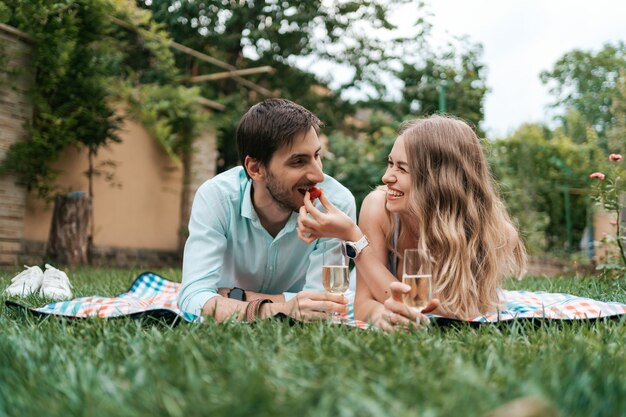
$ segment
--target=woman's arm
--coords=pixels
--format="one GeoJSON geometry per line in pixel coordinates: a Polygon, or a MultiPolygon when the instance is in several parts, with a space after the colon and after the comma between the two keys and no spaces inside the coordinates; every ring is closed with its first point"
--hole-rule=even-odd
{"type": "Polygon", "coordinates": [[[421,326],[429,322],[429,318],[423,314],[435,312],[440,305],[437,299],[431,300],[427,306],[420,312],[414,308],[406,306],[402,301],[402,295],[410,291],[410,287],[405,284],[398,282],[391,283],[389,287],[390,288],[391,296],[381,303],[373,299],[366,285],[361,281],[357,280],[357,293],[355,301],[355,318],[369,323],[385,331],[392,331],[400,329],[405,329],[411,326],[421,326]]]}
{"type": "Polygon", "coordinates": [[[390,283],[397,281],[394,271],[389,271],[389,250],[387,244],[387,235],[390,231],[391,225],[385,207],[385,192],[376,189],[364,199],[359,218],[359,225],[361,230],[368,238],[371,248],[365,250],[355,261],[357,268],[357,280],[366,284],[370,298],[382,303],[390,296],[389,287],[390,283]]]}
{"type": "Polygon", "coordinates": [[[388,269],[388,251],[386,243],[386,234],[390,226],[385,209],[385,192],[375,190],[368,195],[363,202],[359,219],[360,228],[351,219],[333,206],[323,193],[319,200],[327,211],[325,213],[317,209],[311,202],[307,193],[304,200],[305,205],[301,207],[298,222],[298,233],[301,239],[308,243],[322,237],[333,237],[348,241],[358,241],[365,233],[370,243],[354,260],[357,267],[358,281],[364,281],[369,289],[372,298],[381,303],[389,297],[389,283],[396,281],[395,277],[388,269]]]}
{"type": "MultiPolygon", "coordinates": [[[[423,315],[405,305],[402,301],[402,295],[409,291],[409,287],[399,282],[393,273],[388,269],[389,259],[389,249],[387,243],[387,237],[391,231],[391,225],[385,207],[385,193],[380,191],[374,191],[367,196],[363,203],[359,220],[360,227],[370,241],[371,251],[365,256],[359,256],[355,261],[357,265],[357,285],[355,303],[355,313],[357,319],[368,321],[387,331],[392,330],[399,326],[403,327],[418,322],[428,321],[423,315]]],[[[433,299],[423,312],[431,312],[439,307],[439,300],[433,299]]]]}
{"type": "Polygon", "coordinates": [[[357,268],[357,273],[356,292],[354,304],[355,319],[371,323],[378,326],[380,322],[381,316],[384,311],[384,304],[376,300],[371,293],[371,292],[362,277],[359,277],[360,272],[357,268]]]}
{"type": "MultiPolygon", "coordinates": [[[[385,194],[380,191],[374,191],[366,197],[363,203],[359,220],[361,227],[357,226],[352,220],[338,210],[322,194],[320,201],[327,211],[323,213],[313,206],[308,195],[304,198],[305,204],[300,210],[298,221],[298,234],[301,239],[309,243],[320,237],[333,237],[350,241],[358,241],[365,233],[370,243],[355,259],[357,267],[357,284],[355,302],[355,319],[366,321],[386,331],[390,331],[421,323],[429,320],[414,309],[409,308],[402,303],[402,294],[408,291],[408,287],[397,280],[387,267],[388,261],[388,253],[386,238],[390,225],[385,208],[385,194]]],[[[424,311],[429,313],[440,304],[434,299],[424,311]]]]}

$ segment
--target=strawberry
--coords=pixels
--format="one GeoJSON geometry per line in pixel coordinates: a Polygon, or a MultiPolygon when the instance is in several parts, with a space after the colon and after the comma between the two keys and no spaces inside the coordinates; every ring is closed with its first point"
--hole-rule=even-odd
{"type": "Polygon", "coordinates": [[[319,188],[315,187],[311,187],[309,190],[310,196],[311,201],[313,201],[321,196],[322,192],[319,188]]]}

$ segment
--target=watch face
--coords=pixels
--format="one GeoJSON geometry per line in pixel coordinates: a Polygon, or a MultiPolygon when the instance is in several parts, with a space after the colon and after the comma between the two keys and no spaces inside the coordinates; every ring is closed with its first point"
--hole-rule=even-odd
{"type": "Polygon", "coordinates": [[[351,244],[346,243],[345,248],[346,246],[346,255],[350,258],[354,259],[356,257],[357,253],[356,248],[351,244]]]}
{"type": "Polygon", "coordinates": [[[234,288],[228,292],[228,298],[235,299],[241,301],[245,301],[245,293],[243,289],[239,288],[234,288]]]}

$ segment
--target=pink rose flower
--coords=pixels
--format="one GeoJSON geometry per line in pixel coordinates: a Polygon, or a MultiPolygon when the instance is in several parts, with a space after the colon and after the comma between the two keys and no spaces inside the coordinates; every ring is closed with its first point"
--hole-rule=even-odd
{"type": "Polygon", "coordinates": [[[609,160],[613,162],[618,162],[622,160],[622,155],[620,154],[612,154],[609,156],[609,160]]]}
{"type": "Polygon", "coordinates": [[[590,180],[591,179],[595,179],[604,180],[606,175],[600,172],[595,172],[589,175],[590,180]]]}

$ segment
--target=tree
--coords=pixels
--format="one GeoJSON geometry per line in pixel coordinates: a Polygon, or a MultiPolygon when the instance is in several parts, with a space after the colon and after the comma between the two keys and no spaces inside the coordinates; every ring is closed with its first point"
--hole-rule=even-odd
{"type": "Polygon", "coordinates": [[[597,132],[603,148],[607,151],[607,132],[616,119],[611,110],[613,102],[620,93],[617,87],[620,71],[626,68],[626,45],[623,41],[614,44],[608,43],[597,53],[591,51],[575,50],[567,53],[557,61],[551,71],[546,71],[541,74],[542,82],[551,86],[550,91],[557,98],[552,106],[566,108],[572,107],[577,110],[597,132]]]}
{"type": "MultiPolygon", "coordinates": [[[[13,144],[0,168],[2,172],[14,172],[17,176],[19,183],[37,192],[40,197],[47,198],[54,194],[56,173],[51,169],[51,163],[57,160],[62,150],[69,146],[86,146],[89,151],[90,162],[99,147],[119,140],[116,134],[119,121],[114,115],[114,111],[106,101],[109,70],[101,59],[111,27],[106,18],[111,9],[107,2],[100,0],[80,0],[60,2],[6,0],[7,16],[6,23],[30,34],[36,41],[33,68],[36,77],[33,91],[34,115],[29,129],[32,140],[13,144]]],[[[87,176],[93,178],[95,169],[91,163],[87,176]]]]}
{"type": "MultiPolygon", "coordinates": [[[[198,109],[198,90],[176,85],[179,73],[168,45],[169,38],[151,19],[150,13],[127,1],[89,0],[69,0],[52,2],[40,0],[19,1],[11,0],[5,2],[0,10],[5,22],[30,34],[36,41],[34,68],[36,78],[33,90],[34,104],[34,115],[30,130],[30,140],[17,143],[11,147],[0,168],[4,172],[14,172],[22,185],[37,192],[40,197],[50,200],[58,191],[55,184],[56,175],[51,166],[68,146],[86,147],[88,156],[88,182],[89,208],[93,197],[93,178],[102,175],[114,184],[114,162],[108,161],[96,167],[94,161],[99,149],[119,139],[116,134],[121,119],[113,110],[112,101],[137,97],[133,104],[144,111],[135,113],[138,119],[142,116],[166,151],[182,160],[188,162],[192,141],[204,120],[198,109]],[[122,29],[111,23],[111,17],[116,15],[141,27],[151,36],[144,38],[133,31],[122,29]]],[[[183,207],[188,197],[189,166],[183,163],[183,191],[180,202],[183,207]]],[[[55,231],[64,229],[61,223],[56,221],[49,241],[73,241],[54,235],[55,231]]],[[[81,215],[80,224],[92,223],[91,239],[93,235],[92,213],[89,209],[89,216],[81,215]]],[[[68,199],[70,205],[79,199],[68,199]]],[[[70,207],[69,212],[80,212],[70,207]]]]}
{"type": "Polygon", "coordinates": [[[55,182],[56,173],[50,166],[68,146],[85,146],[88,151],[89,168],[86,174],[89,181],[89,195],[83,198],[58,197],[54,205],[62,205],[63,209],[56,207],[48,247],[50,255],[63,263],[74,264],[83,263],[87,259],[91,235],[88,227],[92,220],[93,177],[98,174],[93,162],[99,148],[120,139],[116,136],[119,122],[111,106],[107,103],[109,70],[103,59],[111,26],[106,17],[111,11],[110,3],[100,0],[80,0],[57,2],[38,0],[24,1],[6,0],[4,14],[7,23],[29,34],[35,40],[34,65],[35,82],[32,92],[34,108],[32,121],[29,127],[31,140],[14,143],[9,149],[6,158],[0,165],[0,172],[14,172],[19,183],[37,192],[40,197],[48,199],[57,192],[55,182]]]}
{"type": "MultiPolygon", "coordinates": [[[[370,109],[376,113],[387,112],[386,122],[388,126],[414,115],[433,113],[438,102],[436,90],[442,79],[448,80],[447,101],[449,112],[464,118],[478,126],[483,116],[482,103],[486,91],[480,46],[461,40],[443,53],[435,54],[429,44],[430,25],[423,16],[417,20],[410,35],[401,37],[393,32],[394,27],[389,18],[395,7],[411,2],[407,0],[303,1],[290,0],[279,2],[249,0],[227,3],[220,0],[195,1],[189,0],[139,0],[139,4],[151,11],[155,21],[161,23],[176,41],[240,68],[270,65],[276,71],[272,74],[258,74],[248,78],[278,95],[294,100],[316,113],[324,122],[331,137],[331,149],[335,140],[349,139],[364,140],[362,135],[377,131],[380,125],[347,126],[346,119],[360,109],[370,109]],[[344,75],[340,84],[331,76],[320,76],[314,66],[325,66],[344,75]]],[[[200,84],[202,94],[225,105],[226,109],[211,120],[219,127],[221,162],[219,171],[238,163],[233,138],[237,121],[250,105],[265,98],[230,79],[200,84]]],[[[188,77],[222,70],[190,57],[176,54],[177,65],[188,77]]],[[[332,153],[348,148],[338,143],[332,153]]],[[[371,143],[355,146],[364,149],[375,145],[371,143]]],[[[417,7],[426,14],[423,3],[418,3],[417,7]]]]}
{"type": "Polygon", "coordinates": [[[609,151],[624,154],[626,154],[626,68],[620,69],[620,75],[616,86],[618,94],[613,97],[611,112],[615,118],[615,123],[609,128],[607,132],[609,151]]]}
{"type": "Polygon", "coordinates": [[[329,152],[324,155],[324,170],[344,185],[353,193],[358,207],[360,207],[363,200],[375,187],[382,184],[381,178],[385,171],[387,158],[396,138],[395,132],[396,130],[393,126],[385,125],[357,139],[338,131],[332,133],[329,138],[329,152]]]}
{"type": "Polygon", "coordinates": [[[600,149],[593,130],[589,129],[590,141],[578,145],[559,128],[554,131],[542,125],[528,124],[520,127],[509,137],[495,141],[490,146],[489,158],[494,174],[501,185],[503,197],[511,213],[518,221],[523,235],[531,253],[539,254],[549,250],[561,251],[579,241],[587,222],[589,202],[589,173],[596,169],[604,160],[604,155],[600,149]],[[570,243],[567,240],[568,234],[566,217],[568,207],[571,227],[570,243]]]}
{"type": "MultiPolygon", "coordinates": [[[[356,105],[345,99],[345,92],[358,90],[365,93],[369,100],[383,100],[391,95],[388,77],[394,77],[407,46],[415,41],[414,37],[401,38],[392,36],[393,25],[388,18],[396,5],[405,4],[407,0],[384,1],[380,0],[335,1],[327,2],[322,0],[269,2],[252,0],[225,3],[220,0],[194,1],[144,0],[139,3],[152,11],[155,20],[165,25],[174,40],[240,68],[271,65],[276,73],[255,75],[250,78],[267,89],[301,104],[313,111],[324,121],[329,131],[342,128],[346,115],[354,113],[356,105]],[[332,80],[315,75],[312,66],[325,65],[349,75],[342,84],[327,88],[332,80]]],[[[264,97],[247,89],[231,79],[221,81],[201,84],[202,94],[225,104],[227,108],[222,114],[220,151],[226,160],[224,168],[237,163],[232,140],[236,121],[250,105],[264,97]]],[[[177,55],[177,64],[188,76],[216,72],[215,67],[186,56],[177,55]]]]}
{"type": "Polygon", "coordinates": [[[484,66],[480,61],[482,54],[482,46],[478,44],[472,44],[465,38],[461,38],[456,44],[450,43],[446,50],[436,54],[422,48],[421,62],[405,62],[398,76],[404,83],[399,109],[401,114],[419,113],[424,114],[431,114],[439,111],[439,95],[443,94],[446,113],[460,117],[478,127],[484,116],[483,102],[487,89],[484,78],[484,66]]]}

